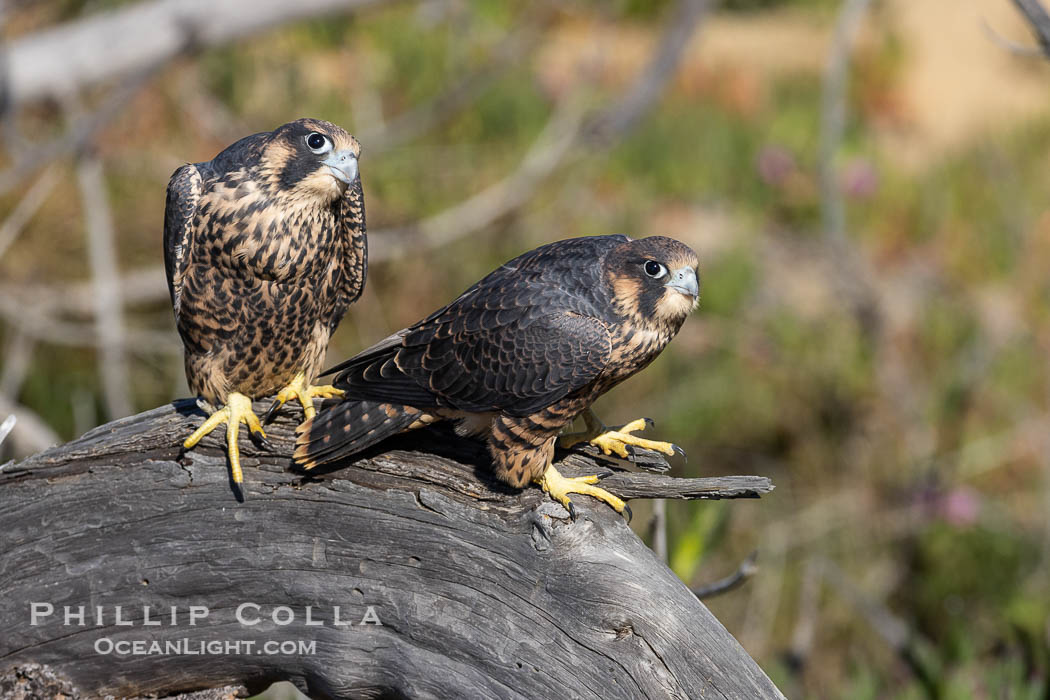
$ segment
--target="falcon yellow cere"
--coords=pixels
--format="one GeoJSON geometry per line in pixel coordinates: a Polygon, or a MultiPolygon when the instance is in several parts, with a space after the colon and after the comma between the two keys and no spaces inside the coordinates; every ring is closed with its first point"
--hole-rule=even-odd
{"type": "Polygon", "coordinates": [[[391,435],[442,420],[454,421],[458,433],[484,438],[491,452],[497,477],[515,488],[535,482],[574,514],[569,493],[593,495],[620,512],[630,512],[622,500],[595,485],[597,476],[565,478],[551,464],[557,437],[579,415],[586,420],[587,432],[561,437],[565,446],[588,440],[608,452],[626,455],[629,444],[674,454],[676,446],[631,435],[646,424],[637,420],[617,431],[607,431],[588,408],[599,396],[648,365],[675,335],[698,300],[697,256],[688,246],[663,236],[636,240],[616,235],[570,239],[546,245],[511,260],[465,291],[453,302],[330,370],[338,373],[333,384],[344,393],[342,401],[300,426],[295,458],[306,469],[356,453],[391,435]]]}
{"type": "Polygon", "coordinates": [[[288,399],[299,400],[308,418],[313,415],[312,397],[338,395],[333,387],[313,386],[333,330],[364,286],[367,267],[365,213],[358,163],[361,149],[355,138],[338,126],[321,120],[301,119],[264,133],[254,134],[234,143],[208,162],[184,165],[173,174],[168,186],[164,233],[165,265],[177,328],[184,344],[188,385],[214,412],[183,444],[187,450],[221,423],[225,423],[232,480],[242,483],[238,443],[238,425],[245,422],[252,437],[265,444],[265,433],[252,408],[252,399],[277,395],[270,414],[288,399]]]}

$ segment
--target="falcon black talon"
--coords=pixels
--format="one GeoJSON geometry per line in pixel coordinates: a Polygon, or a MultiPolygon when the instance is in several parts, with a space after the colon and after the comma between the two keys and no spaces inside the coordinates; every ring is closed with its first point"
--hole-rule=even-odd
{"type": "Polygon", "coordinates": [[[272,444],[262,432],[250,431],[249,433],[249,437],[253,444],[259,449],[269,452],[275,451],[272,444]]]}

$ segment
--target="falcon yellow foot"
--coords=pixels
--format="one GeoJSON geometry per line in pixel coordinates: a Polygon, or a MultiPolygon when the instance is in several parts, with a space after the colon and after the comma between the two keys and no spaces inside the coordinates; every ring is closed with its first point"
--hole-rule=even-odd
{"type": "Polygon", "coordinates": [[[646,418],[637,419],[619,428],[611,429],[603,425],[592,411],[588,410],[583,415],[586,426],[585,432],[564,435],[559,440],[559,445],[565,449],[585,441],[601,449],[605,455],[615,454],[624,459],[629,458],[628,445],[663,453],[673,457],[677,453],[685,456],[684,450],[673,443],[645,439],[631,434],[653,425],[653,420],[646,418]]]}
{"type": "Polygon", "coordinates": [[[594,475],[575,477],[566,477],[561,475],[552,464],[546,470],[542,476],[536,481],[546,493],[565,507],[572,519],[576,519],[576,510],[569,497],[570,493],[576,493],[591,496],[606,503],[619,513],[624,514],[629,523],[632,516],[631,508],[621,499],[605,490],[593,485],[600,481],[600,476],[594,475]]]}
{"type": "Polygon", "coordinates": [[[227,446],[232,480],[237,485],[244,483],[240,461],[238,437],[240,423],[246,424],[254,441],[265,449],[271,449],[258,417],[253,412],[251,399],[243,394],[232,392],[227,397],[227,404],[213,413],[207,420],[183,442],[184,449],[191,449],[206,435],[210,433],[220,425],[226,423],[227,446]]]}
{"type": "Polygon", "coordinates": [[[264,422],[268,424],[273,420],[278,409],[288,400],[297,399],[304,409],[304,419],[313,418],[316,412],[312,402],[312,398],[330,398],[344,395],[344,391],[330,385],[323,385],[313,386],[307,385],[304,372],[299,372],[286,387],[280,390],[273,403],[267,411],[263,418],[264,422]]]}

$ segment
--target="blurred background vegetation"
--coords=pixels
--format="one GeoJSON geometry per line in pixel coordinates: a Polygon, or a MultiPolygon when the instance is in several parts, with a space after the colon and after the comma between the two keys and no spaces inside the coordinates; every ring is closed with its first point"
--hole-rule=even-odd
{"type": "MultiPolygon", "coordinates": [[[[757,549],[760,570],[742,586],[707,603],[790,698],[1050,698],[1050,274],[1050,67],[1013,44],[1033,44],[1027,26],[1010,1],[728,0],[699,20],[662,93],[620,130],[595,129],[592,117],[616,109],[658,53],[681,8],[670,2],[501,3],[494,0],[427,0],[372,5],[280,26],[223,46],[205,46],[139,75],[114,77],[67,94],[9,106],[3,123],[0,204],[0,420],[15,412],[21,420],[1,453],[5,460],[188,393],[160,264],[165,184],[181,163],[208,160],[236,138],[303,116],[325,117],[359,136],[373,261],[366,293],[342,323],[328,357],[342,358],[423,316],[501,262],[531,247],[559,238],[616,232],[676,237],[699,251],[702,305],[653,367],[599,402],[597,411],[610,423],[647,414],[658,421],[653,434],[680,443],[690,455],[672,472],[685,477],[742,473],[770,476],[778,489],[760,502],[668,503],[668,563],[690,585],[722,577],[757,549]],[[95,314],[98,293],[120,302],[116,315],[95,314]]],[[[135,4],[103,0],[8,2],[2,32],[8,43],[135,4]]],[[[648,506],[637,504],[636,528],[647,538],[648,506]]]]}

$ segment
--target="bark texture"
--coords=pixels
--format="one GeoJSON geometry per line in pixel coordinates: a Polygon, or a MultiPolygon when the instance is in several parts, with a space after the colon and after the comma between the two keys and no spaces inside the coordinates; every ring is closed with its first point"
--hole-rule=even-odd
{"type": "MultiPolygon", "coordinates": [[[[221,430],[181,457],[177,445],[202,418],[192,402],[179,402],[94,429],[76,440],[0,470],[0,629],[0,673],[42,665],[81,695],[161,695],[241,684],[254,691],[276,680],[290,680],[312,697],[507,698],[780,698],[778,690],[710,612],[609,507],[578,495],[576,521],[535,487],[517,493],[492,480],[484,447],[431,429],[397,439],[343,468],[305,475],[289,468],[295,410],[290,407],[269,431],[275,452],[242,449],[248,497],[240,503],[229,490],[221,430]],[[120,642],[200,649],[209,642],[240,645],[217,653],[117,654],[120,642]],[[266,642],[314,643],[313,653],[265,653],[266,642]]],[[[616,471],[602,485],[622,497],[709,498],[756,497],[773,489],[765,478],[679,479],[660,474],[616,471]]],[[[558,466],[566,474],[609,472],[609,464],[574,452],[558,466]]]]}

